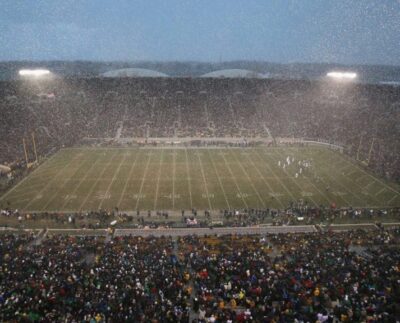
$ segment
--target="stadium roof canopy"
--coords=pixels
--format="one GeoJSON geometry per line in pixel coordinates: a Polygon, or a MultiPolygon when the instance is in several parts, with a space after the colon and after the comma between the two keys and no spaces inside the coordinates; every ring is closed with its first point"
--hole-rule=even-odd
{"type": "Polygon", "coordinates": [[[106,77],[157,77],[168,77],[168,75],[167,74],[152,70],[140,68],[125,68],[123,69],[113,70],[105,72],[106,73],[101,74],[101,76],[106,77]]]}
{"type": "Polygon", "coordinates": [[[243,69],[226,69],[222,70],[219,70],[204,74],[202,77],[209,78],[264,78],[264,75],[256,72],[254,71],[243,69]]]}

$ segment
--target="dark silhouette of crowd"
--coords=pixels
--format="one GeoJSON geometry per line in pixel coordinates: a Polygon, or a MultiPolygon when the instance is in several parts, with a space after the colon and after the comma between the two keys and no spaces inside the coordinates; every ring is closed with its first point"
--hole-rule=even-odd
{"type": "Polygon", "coordinates": [[[25,165],[22,138],[26,141],[29,160],[35,160],[31,133],[36,135],[36,144],[39,156],[50,154],[62,147],[76,144],[84,138],[108,138],[114,140],[121,138],[189,137],[198,138],[222,137],[259,138],[299,138],[331,142],[344,146],[346,152],[366,163],[380,175],[398,181],[400,177],[399,145],[400,89],[392,86],[324,82],[245,79],[187,79],[183,78],[159,79],[123,78],[107,79],[96,78],[92,79],[73,79],[31,80],[0,83],[0,163],[6,163],[15,168],[25,165]]]}

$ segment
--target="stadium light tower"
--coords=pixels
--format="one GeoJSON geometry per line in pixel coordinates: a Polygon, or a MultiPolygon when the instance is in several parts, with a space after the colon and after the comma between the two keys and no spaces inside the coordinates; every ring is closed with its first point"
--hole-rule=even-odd
{"type": "Polygon", "coordinates": [[[19,75],[23,77],[28,77],[39,78],[41,77],[50,75],[51,73],[49,70],[45,69],[22,69],[19,71],[19,75]]]}
{"type": "Polygon", "coordinates": [[[327,72],[326,76],[331,79],[341,81],[352,81],[356,79],[358,77],[357,73],[353,72],[345,72],[337,71],[327,72]]]}

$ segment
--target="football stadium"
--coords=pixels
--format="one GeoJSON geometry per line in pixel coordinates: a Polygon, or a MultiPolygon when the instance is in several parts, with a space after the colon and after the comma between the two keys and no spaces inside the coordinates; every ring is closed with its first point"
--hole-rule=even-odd
{"type": "Polygon", "coordinates": [[[328,212],[338,212],[342,209],[392,209],[400,206],[397,156],[390,153],[399,146],[395,118],[399,93],[396,87],[353,84],[333,84],[328,81],[282,81],[248,78],[241,73],[235,78],[210,77],[195,79],[169,78],[151,77],[147,70],[144,77],[138,77],[131,69],[120,78],[120,69],[113,77],[76,80],[44,80],[40,81],[22,80],[12,84],[4,84],[4,114],[13,112],[17,106],[25,124],[19,129],[4,129],[3,159],[4,167],[28,169],[27,174],[4,192],[0,199],[2,205],[24,212],[86,212],[102,210],[114,213],[167,212],[180,215],[181,211],[206,211],[219,218],[223,213],[273,209],[282,210],[295,205],[312,209],[324,209],[328,212]],[[382,91],[389,92],[393,99],[376,107],[376,98],[382,91]],[[368,128],[365,133],[360,129],[373,117],[377,128],[368,128]],[[5,158],[12,153],[21,158],[14,164],[5,158]],[[18,95],[10,95],[18,87],[18,95]]]}
{"type": "Polygon", "coordinates": [[[400,55],[398,44],[400,3],[387,1],[382,5],[370,0],[359,2],[230,1],[192,3],[173,0],[166,2],[61,2],[44,0],[39,3],[4,2],[0,20],[0,322],[24,322],[263,323],[400,322],[400,55]]]}
{"type": "MultiPolygon", "coordinates": [[[[1,83],[1,198],[2,299],[0,316],[3,320],[52,321],[73,318],[102,321],[145,321],[150,318],[167,322],[209,321],[214,318],[261,322],[280,318],[287,322],[300,318],[357,316],[358,322],[371,314],[352,314],[341,295],[331,295],[332,283],[348,291],[342,276],[354,272],[348,281],[358,285],[359,270],[380,276],[386,294],[395,297],[399,272],[394,265],[398,259],[400,190],[399,181],[398,129],[400,92],[398,87],[322,79],[313,81],[268,79],[240,70],[220,71],[201,78],[174,78],[136,68],[91,78],[56,78],[42,75],[1,83]],[[285,296],[278,296],[284,291],[310,293],[312,308],[288,311],[285,296]],[[313,272],[324,271],[316,281],[303,273],[297,279],[306,285],[279,287],[291,280],[301,264],[313,272]],[[33,285],[42,282],[49,298],[33,285]],[[41,299],[44,305],[34,305],[33,297],[41,299]],[[25,272],[32,272],[31,278],[25,282],[25,272]],[[60,270],[64,266],[71,266],[71,271],[60,270]],[[80,279],[88,279],[84,286],[80,279]],[[105,295],[113,296],[105,302],[105,295]]],[[[396,306],[389,302],[385,309],[390,314],[373,314],[380,317],[397,317],[396,306]]],[[[292,295],[299,304],[307,299],[292,295]]],[[[376,294],[367,288],[364,297],[376,294]]],[[[347,293],[357,297],[352,287],[347,293]]]]}

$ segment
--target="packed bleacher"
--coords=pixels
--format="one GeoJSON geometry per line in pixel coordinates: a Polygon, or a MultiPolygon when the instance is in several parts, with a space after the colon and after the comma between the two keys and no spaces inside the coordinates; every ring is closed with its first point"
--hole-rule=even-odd
{"type": "Polygon", "coordinates": [[[203,237],[189,236],[173,239],[169,237],[117,237],[109,239],[102,237],[85,237],[53,236],[42,237],[33,243],[30,235],[6,234],[0,236],[0,320],[4,322],[12,321],[51,322],[57,321],[114,322],[130,321],[139,322],[365,322],[396,322],[400,317],[400,272],[400,229],[364,231],[273,234],[265,236],[245,235],[207,236],[203,237]]]}
{"type": "Polygon", "coordinates": [[[195,276],[196,296],[198,300],[200,318],[208,322],[210,318],[237,321],[274,322],[327,322],[335,319],[344,322],[392,321],[400,315],[398,306],[393,302],[400,294],[396,283],[399,273],[396,263],[400,254],[394,250],[399,241],[399,232],[382,233],[386,238],[385,242],[378,243],[370,250],[365,247],[371,237],[376,237],[376,232],[372,233],[314,234],[282,234],[265,237],[246,237],[202,238],[188,237],[183,239],[185,259],[193,270],[195,276]],[[356,252],[350,249],[356,244],[356,252]],[[381,251],[381,256],[373,259],[381,251]]]}
{"type": "Polygon", "coordinates": [[[359,84],[338,84],[323,82],[241,79],[105,79],[57,79],[49,81],[1,82],[0,90],[0,163],[12,164],[12,168],[19,168],[24,162],[22,139],[26,140],[29,160],[34,158],[31,135],[35,133],[39,155],[51,153],[64,146],[70,146],[85,138],[148,137],[237,137],[243,138],[274,137],[302,138],[336,143],[344,146],[346,151],[354,157],[367,162],[379,175],[396,180],[400,179],[399,129],[400,111],[400,91],[397,87],[359,84]]]}

